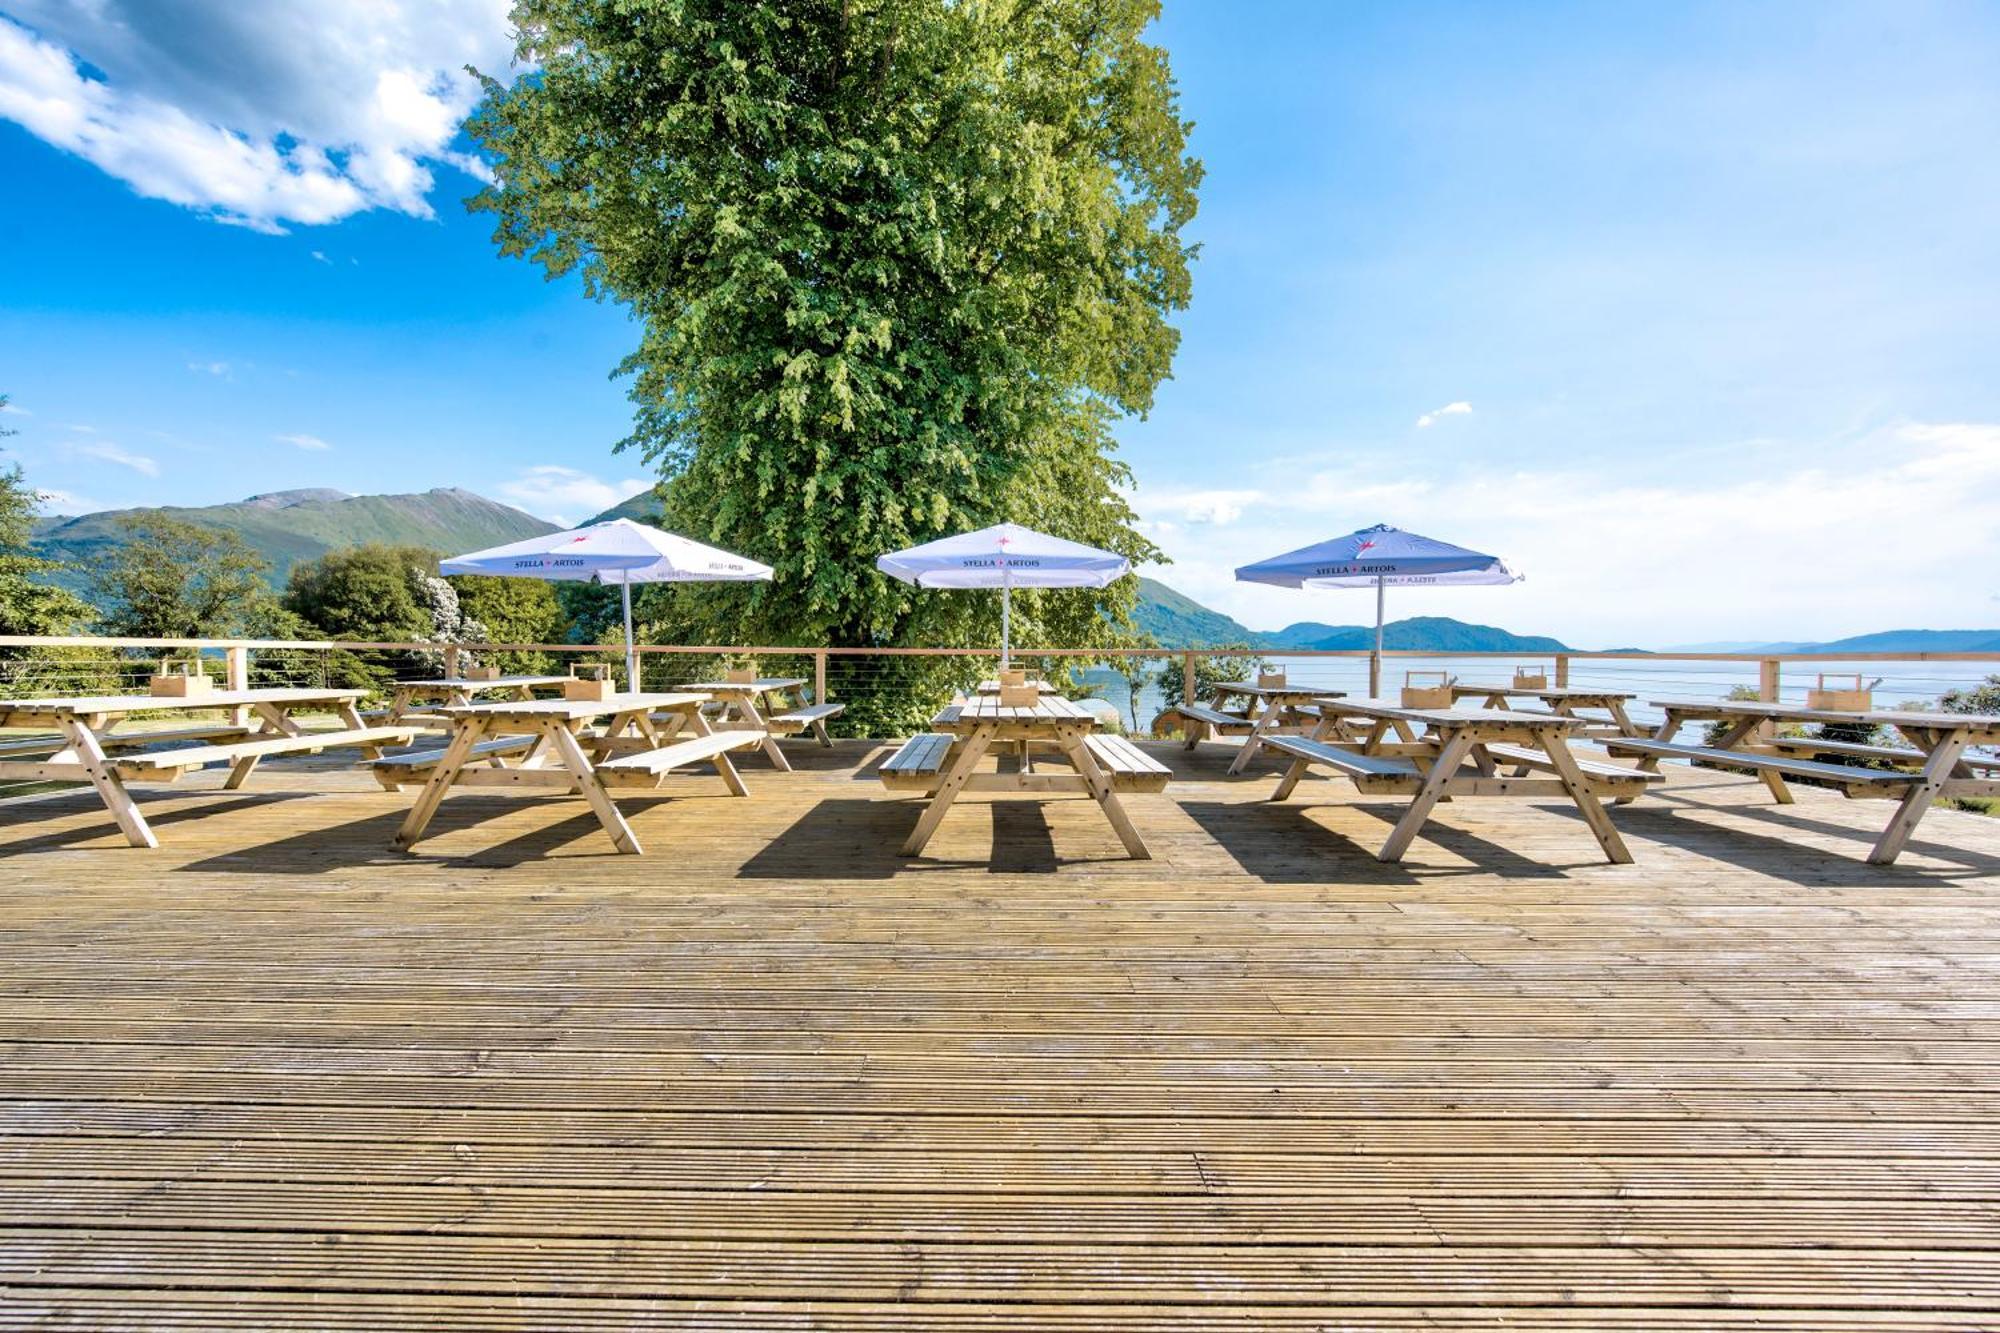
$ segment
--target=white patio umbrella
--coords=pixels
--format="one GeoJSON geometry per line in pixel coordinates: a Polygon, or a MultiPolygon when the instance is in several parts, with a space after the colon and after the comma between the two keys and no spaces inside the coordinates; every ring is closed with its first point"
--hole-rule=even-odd
{"type": "Polygon", "coordinates": [[[637,692],[639,681],[634,641],[630,589],[633,583],[744,581],[770,580],[774,572],[769,566],[624,518],[553,533],[440,561],[441,573],[533,578],[549,581],[584,581],[621,587],[628,690],[637,692]]]}
{"type": "Polygon", "coordinates": [[[1237,580],[1298,588],[1374,588],[1377,594],[1374,648],[1370,660],[1370,695],[1380,694],[1386,586],[1508,584],[1521,580],[1501,559],[1384,525],[1378,525],[1236,569],[1237,580]]]}
{"type": "Polygon", "coordinates": [[[1010,665],[1010,596],[1012,588],[1103,587],[1128,571],[1131,562],[1125,557],[1010,523],[1002,523],[878,557],[877,568],[897,578],[927,588],[999,588],[1002,593],[1002,667],[1010,665]]]}

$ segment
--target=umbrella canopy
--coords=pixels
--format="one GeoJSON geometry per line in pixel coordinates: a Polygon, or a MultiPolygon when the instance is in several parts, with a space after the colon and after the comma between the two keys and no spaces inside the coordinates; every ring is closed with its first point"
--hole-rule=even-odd
{"type": "Polygon", "coordinates": [[[774,572],[769,566],[622,517],[576,529],[554,532],[440,561],[441,573],[534,578],[549,581],[581,581],[620,586],[623,606],[628,690],[637,691],[638,679],[629,587],[635,583],[745,581],[770,580],[774,572]]]}
{"type": "Polygon", "coordinates": [[[1521,578],[1496,557],[1384,525],[1378,525],[1236,569],[1237,580],[1301,588],[1375,588],[1377,595],[1375,646],[1371,656],[1370,693],[1379,695],[1386,586],[1412,585],[1449,586],[1514,583],[1521,578]]]}
{"type": "Polygon", "coordinates": [[[999,588],[1002,592],[1002,665],[1010,661],[1010,594],[1012,587],[1103,587],[1130,570],[1128,558],[1007,522],[982,529],[949,537],[878,557],[877,568],[892,576],[925,588],[999,588]]]}

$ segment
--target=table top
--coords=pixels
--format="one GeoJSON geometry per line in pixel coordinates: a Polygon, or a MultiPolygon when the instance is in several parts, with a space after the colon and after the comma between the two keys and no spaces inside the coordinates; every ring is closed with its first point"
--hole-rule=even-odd
{"type": "Polygon", "coordinates": [[[1753,718],[1784,721],[1887,725],[1984,732],[2000,732],[2000,715],[1988,715],[1899,710],[1834,711],[1760,701],[1728,700],[1652,700],[1651,706],[1689,718],[1753,718]]]}
{"type": "Polygon", "coordinates": [[[1365,717],[1379,720],[1412,722],[1444,729],[1477,724],[1490,724],[1521,728],[1567,730],[1586,725],[1583,719],[1509,710],[1464,707],[1438,708],[1408,708],[1401,705],[1400,700],[1388,698],[1343,698],[1327,703],[1321,710],[1323,714],[1365,717]]]}
{"type": "Polygon", "coordinates": [[[1552,686],[1539,688],[1497,684],[1454,683],[1452,687],[1455,696],[1506,697],[1536,698],[1549,701],[1564,700],[1613,699],[1628,701],[1637,698],[1636,693],[1612,690],[1562,686],[1552,686]]]}
{"type": "Polygon", "coordinates": [[[717,681],[692,683],[685,688],[713,694],[746,694],[770,692],[799,688],[807,683],[804,678],[759,678],[753,681],[743,682],[717,681]]]}
{"type": "Polygon", "coordinates": [[[1003,706],[997,696],[983,696],[969,700],[960,706],[957,725],[965,726],[991,722],[1065,724],[1084,722],[1096,725],[1096,715],[1076,702],[1060,696],[1042,695],[1034,705],[1020,706],[1003,706]]]}
{"type": "Polygon", "coordinates": [[[707,693],[671,692],[615,694],[603,700],[562,699],[508,700],[452,706],[437,711],[450,719],[500,719],[532,721],[577,720],[638,711],[682,711],[694,708],[710,699],[707,693]]]}
{"type": "Polygon", "coordinates": [[[548,686],[566,684],[571,677],[564,675],[515,675],[490,678],[448,678],[408,679],[393,681],[393,687],[399,690],[412,691],[423,689],[472,691],[501,688],[515,688],[527,686],[548,686]]]}
{"type": "Polygon", "coordinates": [[[238,690],[217,690],[204,694],[185,697],[141,694],[0,700],[0,716],[10,713],[44,715],[123,714],[144,711],[186,711],[209,710],[266,704],[349,703],[365,697],[367,690],[351,688],[273,687],[238,690]]]}
{"type": "Polygon", "coordinates": [[[1212,687],[1214,695],[1239,694],[1264,698],[1295,697],[1332,698],[1345,697],[1341,690],[1296,684],[1276,685],[1264,685],[1253,682],[1220,682],[1212,687]]]}

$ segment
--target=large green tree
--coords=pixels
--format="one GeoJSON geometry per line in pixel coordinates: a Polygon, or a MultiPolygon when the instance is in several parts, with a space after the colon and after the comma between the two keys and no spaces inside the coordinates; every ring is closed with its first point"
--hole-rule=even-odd
{"type": "MultiPolygon", "coordinates": [[[[496,217],[498,246],[632,307],[644,331],[629,360],[637,427],[628,442],[662,470],[670,526],[774,564],[775,584],[660,593],[647,598],[656,624],[718,641],[967,644],[994,641],[997,598],[913,591],[874,572],[875,554],[1008,518],[1143,558],[1157,554],[1134,529],[1110,435],[1118,417],[1147,411],[1178,343],[1168,317],[1188,302],[1191,247],[1183,238],[1199,180],[1164,51],[1141,40],[1157,0],[516,0],[521,56],[533,69],[510,88],[493,81],[467,128],[491,158],[498,182],[473,202],[496,217]]],[[[1102,593],[1028,595],[1016,602],[1021,637],[1095,644],[1115,636],[1135,593],[1129,580],[1102,593]]]]}
{"type": "MultiPolygon", "coordinates": [[[[36,511],[43,496],[28,484],[18,464],[0,467],[0,635],[51,635],[73,633],[92,615],[89,605],[70,592],[42,581],[62,566],[33,553],[31,542],[36,511]]],[[[18,433],[0,424],[0,439],[18,433]]],[[[8,395],[0,395],[0,412],[6,408],[8,395]]]]}
{"type": "Polygon", "coordinates": [[[114,634],[147,637],[211,638],[236,636],[270,594],[265,578],[269,565],[235,531],[188,522],[157,512],[142,511],[120,519],[120,542],[90,571],[90,589],[105,629],[114,634]]]}

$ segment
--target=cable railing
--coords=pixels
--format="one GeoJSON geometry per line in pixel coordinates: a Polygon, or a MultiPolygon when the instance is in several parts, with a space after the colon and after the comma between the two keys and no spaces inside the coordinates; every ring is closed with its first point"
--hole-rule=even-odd
{"type": "MultiPolygon", "coordinates": [[[[454,674],[474,663],[495,665],[508,674],[565,674],[576,664],[602,664],[622,674],[622,649],[619,645],[528,643],[473,644],[215,639],[0,636],[0,698],[145,693],[163,655],[195,656],[220,687],[346,686],[386,695],[392,681],[454,674]]],[[[1867,653],[1863,654],[1431,652],[1385,651],[1379,692],[1394,695],[1409,671],[1439,671],[1467,683],[1507,683],[1517,667],[1545,673],[1552,684],[1631,692],[1635,718],[1653,715],[1646,703],[1657,698],[1721,698],[1736,692],[1777,702],[1800,704],[1819,673],[1862,674],[1882,706],[1929,706],[1950,690],[1970,688],[2000,672],[2000,652],[1867,653]]],[[[885,737],[907,734],[940,706],[997,670],[998,653],[984,649],[803,646],[643,645],[638,648],[642,688],[669,691],[719,678],[731,669],[800,681],[795,693],[816,702],[837,700],[846,706],[837,730],[847,735],[885,737]]],[[[1097,700],[1104,724],[1143,736],[1167,729],[1164,715],[1175,698],[1204,696],[1206,682],[1259,669],[1284,671],[1293,683],[1355,695],[1371,692],[1370,655],[1366,650],[1294,649],[1026,648],[1012,655],[1074,697],[1097,700]]]]}

